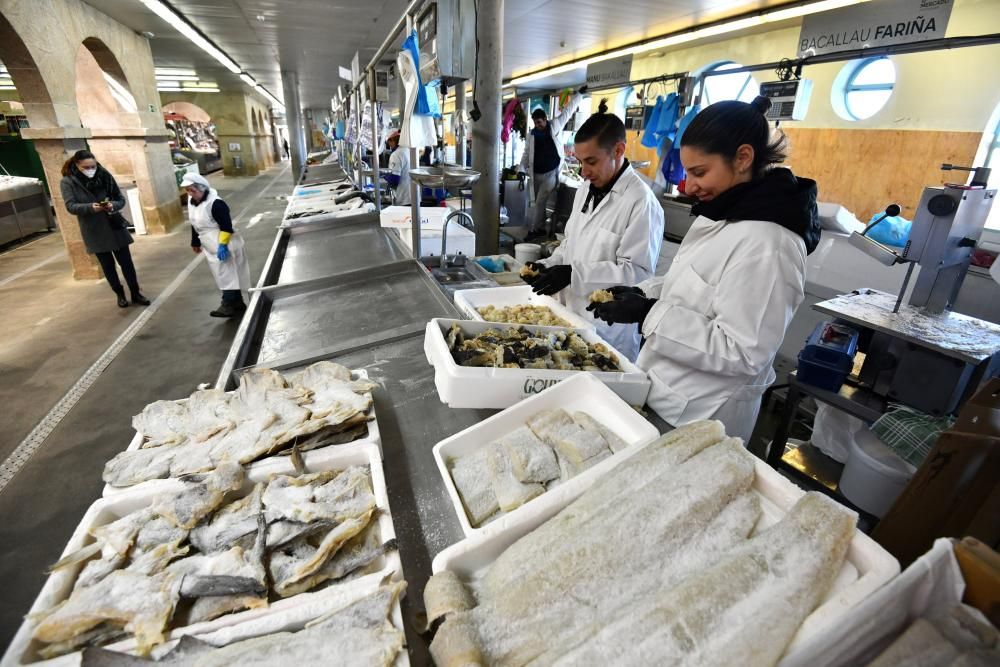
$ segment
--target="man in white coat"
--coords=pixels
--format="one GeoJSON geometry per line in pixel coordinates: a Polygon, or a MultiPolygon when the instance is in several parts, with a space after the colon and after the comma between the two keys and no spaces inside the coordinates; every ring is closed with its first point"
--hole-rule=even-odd
{"type": "Polygon", "coordinates": [[[211,317],[230,318],[241,315],[247,309],[241,293],[251,288],[249,266],[242,239],[234,228],[228,205],[219,197],[217,192],[202,175],[186,173],[181,183],[188,195],[188,205],[189,221],[192,227],[191,244],[193,251],[204,255],[222,296],[221,306],[210,312],[211,317]]]}
{"type": "MultiPolygon", "coordinates": [[[[537,294],[555,295],[576,313],[586,316],[590,293],[614,285],[636,285],[653,276],[663,238],[664,220],[663,210],[652,191],[636,174],[625,157],[625,126],[617,116],[608,113],[603,100],[598,113],[591,116],[577,131],[574,150],[582,166],[582,176],[590,183],[578,190],[566,228],[566,238],[548,259],[530,265],[539,275],[525,277],[537,294]]],[[[609,324],[597,323],[597,333],[628,359],[634,361],[639,353],[639,332],[636,324],[609,324]]]]}
{"type": "Polygon", "coordinates": [[[568,99],[566,104],[554,118],[548,119],[545,111],[539,107],[531,113],[534,128],[529,131],[519,166],[519,172],[530,174],[532,189],[535,195],[534,204],[534,216],[529,222],[529,233],[544,232],[548,202],[558,188],[560,170],[564,154],[563,144],[560,136],[565,126],[576,111],[582,99],[582,93],[586,91],[586,85],[568,99]]]}
{"type": "Polygon", "coordinates": [[[392,187],[395,194],[394,201],[395,205],[405,206],[411,204],[411,198],[410,193],[411,187],[409,159],[409,149],[399,145],[400,131],[395,131],[387,138],[387,144],[391,153],[389,159],[386,177],[387,183],[392,187]]]}
{"type": "Polygon", "coordinates": [[[699,200],[691,211],[697,216],[664,279],[611,289],[614,301],[589,306],[596,316],[608,322],[640,324],[645,341],[636,365],[648,372],[652,385],[647,404],[665,421],[677,427],[702,418],[722,420],[729,435],[748,441],[754,430],[762,394],[775,378],[772,363],[795,311],[804,298],[806,256],[816,248],[820,237],[814,180],[797,177],[788,169],[772,167],[785,159],[783,135],[773,139],[765,114],[771,103],[767,97],[759,97],[751,104],[730,100],[711,105],[696,116],[680,140],[680,157],[687,173],[685,193],[699,200]]]}

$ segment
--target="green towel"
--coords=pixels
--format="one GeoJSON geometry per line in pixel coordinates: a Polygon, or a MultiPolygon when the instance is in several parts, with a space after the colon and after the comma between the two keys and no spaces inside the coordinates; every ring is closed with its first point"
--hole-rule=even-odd
{"type": "Polygon", "coordinates": [[[906,406],[898,404],[890,404],[888,411],[872,425],[872,430],[879,439],[893,450],[902,458],[916,467],[920,466],[931,450],[941,433],[951,427],[955,420],[950,417],[935,417],[906,406]]]}

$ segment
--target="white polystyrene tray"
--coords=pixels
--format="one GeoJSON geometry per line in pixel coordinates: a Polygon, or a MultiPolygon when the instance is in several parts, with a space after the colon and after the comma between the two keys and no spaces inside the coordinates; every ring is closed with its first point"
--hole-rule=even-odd
{"type": "Polygon", "coordinates": [[[581,373],[574,377],[566,380],[438,443],[433,449],[435,460],[463,530],[466,536],[504,530],[510,522],[516,522],[520,516],[534,512],[537,505],[548,503],[559,503],[559,495],[554,492],[569,486],[578,489],[586,489],[606,470],[616,466],[623,458],[620,452],[515,509],[478,528],[472,526],[450,472],[448,462],[453,459],[473,452],[525,425],[528,419],[542,411],[561,408],[569,412],[582,411],[587,413],[626,442],[630,447],[648,442],[658,437],[658,430],[605,385],[587,373],[581,373]]]}
{"type": "MultiPolygon", "coordinates": [[[[565,328],[507,324],[436,318],[427,323],[423,348],[428,361],[435,369],[435,384],[441,401],[453,408],[484,408],[501,409],[509,407],[565,379],[586,373],[601,381],[631,406],[640,406],[644,404],[650,388],[650,382],[647,375],[615,349],[622,372],[605,372],[463,367],[454,362],[444,336],[453,323],[458,323],[464,331],[476,335],[490,329],[506,329],[519,326],[531,331],[553,332],[571,330],[565,328]]],[[[601,338],[591,329],[571,329],[589,343],[601,343],[613,350],[612,346],[601,338]]]]}
{"type": "Polygon", "coordinates": [[[545,306],[551,309],[555,315],[564,319],[573,327],[595,329],[595,320],[582,317],[571,310],[552,297],[535,294],[529,285],[464,290],[456,291],[454,298],[455,306],[474,321],[485,321],[477,309],[492,305],[499,308],[521,305],[545,306]]]}
{"type": "MultiPolygon", "coordinates": [[[[308,473],[342,468],[353,465],[368,465],[371,473],[372,488],[376,499],[380,536],[383,543],[395,537],[389,506],[384,475],[378,450],[372,443],[363,448],[339,449],[329,452],[317,450],[302,455],[308,473]]],[[[159,484],[137,486],[109,498],[102,498],[91,505],[71,537],[60,558],[80,549],[93,541],[89,531],[151,504],[157,494],[179,488],[178,480],[158,480],[159,484]]],[[[174,640],[184,634],[205,634],[246,621],[260,619],[266,626],[269,616],[300,606],[328,589],[313,593],[305,593],[276,601],[268,607],[225,615],[215,620],[174,629],[166,636],[174,640]]],[[[58,570],[49,576],[28,614],[35,614],[51,608],[69,597],[82,564],[58,570]]],[[[25,619],[3,657],[2,667],[10,665],[37,664],[33,659],[38,645],[31,639],[34,623],[25,619]]],[[[241,494],[248,494],[257,482],[265,482],[274,474],[296,474],[290,461],[268,460],[248,473],[241,494]]],[[[398,550],[381,557],[375,582],[390,574],[397,580],[403,576],[398,550]]],[[[79,665],[80,653],[75,653],[55,659],[51,664],[79,665]]],[[[129,651],[135,647],[132,639],[107,646],[116,650],[129,651]]],[[[275,632],[285,629],[277,624],[266,632],[275,632]]],[[[398,604],[393,618],[399,618],[398,604]]],[[[401,619],[397,625],[402,630],[401,619]]]]}
{"type": "MultiPolygon", "coordinates": [[[[381,455],[381,437],[373,402],[373,404],[369,409],[371,420],[367,422],[368,428],[368,436],[344,445],[336,445],[313,450],[315,452],[358,447],[362,449],[370,445],[376,445],[381,455]]],[[[107,498],[142,487],[148,489],[153,489],[166,482],[171,482],[170,478],[146,481],[139,484],[127,487],[115,487],[105,483],[102,492],[102,497],[107,498]]],[[[289,458],[283,455],[276,455],[253,462],[243,467],[248,475],[259,468],[265,468],[273,459],[278,461],[289,458]]],[[[144,440],[143,434],[136,432],[126,449],[130,451],[138,449],[144,440]]],[[[352,371],[352,380],[368,380],[368,374],[365,369],[352,371]]]]}
{"type": "MultiPolygon", "coordinates": [[[[900,572],[899,562],[863,532],[856,531],[844,563],[830,592],[821,605],[806,618],[785,652],[790,654],[809,641],[848,619],[856,606],[900,572]]],[[[434,558],[431,569],[436,573],[450,569],[466,582],[475,579],[510,546],[565,508],[586,490],[583,486],[563,484],[544,495],[547,502],[537,503],[516,517],[506,520],[496,529],[470,537],[445,549],[434,558]]],[[[761,499],[763,514],[754,532],[778,522],[805,493],[761,460],[756,460],[753,489],[761,499]]],[[[616,456],[618,465],[644,448],[646,444],[628,448],[616,456]]],[[[608,474],[609,467],[596,473],[596,477],[608,474]]]]}

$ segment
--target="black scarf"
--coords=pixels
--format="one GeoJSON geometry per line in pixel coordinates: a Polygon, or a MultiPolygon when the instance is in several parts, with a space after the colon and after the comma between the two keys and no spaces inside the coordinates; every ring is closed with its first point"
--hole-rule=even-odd
{"type": "Polygon", "coordinates": [[[821,230],[817,208],[817,187],[814,180],[796,177],[788,168],[776,168],[768,171],[761,177],[753,181],[736,185],[710,201],[697,203],[692,208],[692,215],[703,216],[715,221],[724,220],[737,223],[742,220],[761,220],[775,223],[802,237],[805,242],[807,253],[811,253],[818,246],[821,230]]]}
{"type": "Polygon", "coordinates": [[[594,211],[606,195],[609,194],[626,169],[630,164],[627,158],[625,158],[622,166],[614,177],[602,188],[595,187],[592,183],[589,187],[588,194],[583,208],[581,212],[586,213],[591,209],[591,201],[594,211]]]}

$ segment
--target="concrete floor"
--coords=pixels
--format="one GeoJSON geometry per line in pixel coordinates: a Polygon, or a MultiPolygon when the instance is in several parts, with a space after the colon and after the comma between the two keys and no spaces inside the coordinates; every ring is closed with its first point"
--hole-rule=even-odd
{"type": "MultiPolygon", "coordinates": [[[[103,463],[126,447],[132,437],[131,417],[153,400],[185,397],[201,382],[213,383],[240,322],[212,318],[207,314],[219,303],[219,293],[207,267],[199,263],[129,342],[56,427],[25,466],[0,493],[0,581],[5,582],[0,611],[0,646],[6,647],[43,584],[47,565],[54,563],[88,506],[101,496],[103,463]]],[[[58,234],[53,234],[0,256],[0,311],[3,315],[0,342],[0,461],[6,458],[141,312],[141,308],[119,309],[105,281],[74,281],[58,234]],[[19,276],[47,259],[44,265],[19,276]]],[[[255,178],[212,176],[208,178],[228,203],[246,243],[254,284],[270,249],[285,203],[281,197],[290,193],[294,184],[287,161],[255,178]]],[[[190,227],[185,224],[168,236],[138,237],[131,247],[143,292],[151,299],[158,297],[195,257],[190,249],[190,227]]]]}

